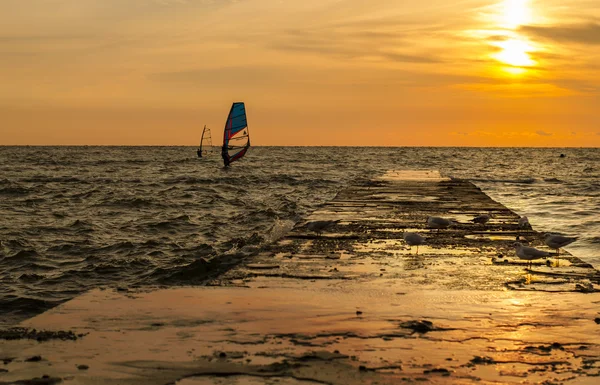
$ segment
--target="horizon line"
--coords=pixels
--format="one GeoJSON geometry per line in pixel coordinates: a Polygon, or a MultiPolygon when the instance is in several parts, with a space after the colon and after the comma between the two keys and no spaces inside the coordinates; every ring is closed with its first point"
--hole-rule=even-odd
{"type": "MultiPolygon", "coordinates": [[[[250,147],[305,147],[309,148],[313,147],[328,148],[523,148],[558,149],[599,149],[600,146],[591,147],[579,146],[568,146],[564,147],[546,146],[441,146],[423,145],[401,146],[369,145],[254,145],[250,147]]],[[[179,144],[97,144],[0,144],[0,147],[183,147],[198,148],[198,145],[179,144]]],[[[219,148],[220,146],[211,146],[219,148]]]]}

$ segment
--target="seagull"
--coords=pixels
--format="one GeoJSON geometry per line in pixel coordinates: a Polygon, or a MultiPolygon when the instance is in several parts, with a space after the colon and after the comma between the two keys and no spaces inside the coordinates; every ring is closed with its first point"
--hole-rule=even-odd
{"type": "Polygon", "coordinates": [[[490,214],[482,214],[472,219],[471,221],[475,223],[485,225],[492,217],[492,215],[490,214]]]}
{"type": "Polygon", "coordinates": [[[412,246],[417,246],[416,254],[418,255],[418,249],[419,245],[421,245],[425,242],[425,238],[423,237],[419,234],[412,232],[404,232],[403,237],[404,241],[410,246],[412,251],[412,246]]]}
{"type": "Polygon", "coordinates": [[[536,259],[545,258],[549,256],[549,253],[532,247],[523,246],[520,242],[516,242],[513,244],[516,250],[516,253],[519,259],[525,260],[529,262],[529,267],[531,270],[532,261],[536,259]]]}
{"type": "Polygon", "coordinates": [[[557,267],[559,264],[559,253],[560,249],[574,242],[579,238],[575,237],[568,237],[560,235],[548,233],[544,237],[544,241],[546,245],[552,249],[555,249],[557,254],[556,253],[557,261],[557,267]]]}
{"type": "Polygon", "coordinates": [[[329,229],[330,228],[337,224],[341,220],[319,220],[321,221],[316,221],[308,222],[306,226],[307,230],[313,231],[319,236],[322,234],[323,230],[329,229]]]}
{"type": "Polygon", "coordinates": [[[438,229],[439,233],[439,229],[443,229],[448,228],[453,223],[449,220],[444,218],[431,216],[427,218],[427,223],[428,227],[435,229],[438,229]]]}
{"type": "Polygon", "coordinates": [[[525,228],[530,227],[530,224],[528,219],[527,216],[521,216],[518,221],[518,227],[521,228],[525,228]]]}

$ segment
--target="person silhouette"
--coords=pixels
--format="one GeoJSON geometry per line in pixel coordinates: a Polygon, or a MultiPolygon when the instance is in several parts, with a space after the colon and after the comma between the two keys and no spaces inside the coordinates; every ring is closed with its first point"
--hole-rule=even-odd
{"type": "Polygon", "coordinates": [[[228,153],[228,149],[226,145],[223,145],[222,150],[222,155],[221,153],[224,162],[224,166],[227,167],[229,166],[230,162],[228,153]]]}

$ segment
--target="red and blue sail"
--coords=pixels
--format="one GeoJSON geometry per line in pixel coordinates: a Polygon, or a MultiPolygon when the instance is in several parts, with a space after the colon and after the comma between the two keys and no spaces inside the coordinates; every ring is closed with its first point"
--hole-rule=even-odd
{"type": "Polygon", "coordinates": [[[235,102],[232,106],[225,125],[222,152],[222,156],[226,167],[232,162],[238,160],[244,156],[250,146],[249,134],[245,106],[243,102],[235,102]]]}

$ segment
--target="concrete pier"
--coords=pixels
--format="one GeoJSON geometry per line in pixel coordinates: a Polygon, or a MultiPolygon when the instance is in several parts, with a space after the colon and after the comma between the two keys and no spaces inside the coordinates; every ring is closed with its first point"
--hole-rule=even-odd
{"type": "Polygon", "coordinates": [[[0,384],[46,376],[42,383],[100,384],[107,383],[140,384],[390,384],[424,382],[436,384],[490,384],[494,383],[597,384],[600,373],[600,316],[599,271],[563,250],[558,267],[554,257],[535,261],[531,271],[516,256],[512,246],[517,236],[522,242],[546,251],[540,234],[532,229],[519,229],[517,215],[486,195],[470,182],[447,179],[432,171],[392,171],[379,178],[350,186],[278,241],[263,248],[207,282],[205,287],[159,288],[140,291],[94,290],[23,323],[23,327],[50,330],[69,330],[84,335],[75,340],[52,339],[41,343],[26,339],[0,342],[0,358],[10,361],[0,368],[0,384]],[[451,218],[456,222],[449,229],[427,229],[427,216],[451,218]],[[403,240],[404,231],[416,232],[425,237],[425,244],[411,249],[403,240]],[[319,232],[309,230],[308,223],[319,220],[339,221],[319,232]],[[469,221],[480,214],[492,214],[492,219],[483,226],[469,221]]]}

